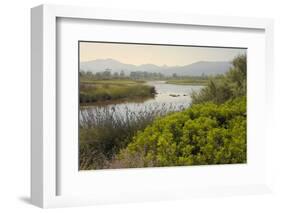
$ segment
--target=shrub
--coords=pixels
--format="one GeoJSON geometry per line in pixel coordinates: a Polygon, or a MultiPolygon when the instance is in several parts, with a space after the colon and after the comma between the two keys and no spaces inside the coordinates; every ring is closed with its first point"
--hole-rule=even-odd
{"type": "Polygon", "coordinates": [[[136,135],[133,140],[126,148],[121,150],[112,166],[132,167],[173,166],[193,165],[216,164],[246,163],[246,97],[241,97],[220,105],[211,102],[194,105],[182,112],[178,112],[155,120],[152,124],[136,135]]]}
{"type": "Polygon", "coordinates": [[[237,97],[246,96],[246,81],[247,63],[247,59],[246,55],[240,55],[235,58],[232,63],[232,67],[230,69],[225,75],[218,78],[211,79],[208,83],[206,87],[202,89],[199,93],[192,93],[192,103],[195,104],[211,101],[217,103],[223,103],[228,100],[237,97]]]}

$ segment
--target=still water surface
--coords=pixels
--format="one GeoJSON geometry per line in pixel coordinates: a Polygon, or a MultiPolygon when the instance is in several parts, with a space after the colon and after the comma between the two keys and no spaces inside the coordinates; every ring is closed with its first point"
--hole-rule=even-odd
{"type": "Polygon", "coordinates": [[[83,111],[88,110],[92,110],[95,112],[99,111],[102,113],[105,107],[109,110],[114,110],[117,115],[125,116],[125,112],[136,112],[136,113],[149,110],[161,109],[165,109],[167,111],[176,111],[181,110],[188,107],[191,103],[191,95],[193,91],[197,92],[201,90],[204,86],[188,85],[184,85],[168,84],[164,81],[148,81],[147,84],[155,87],[156,93],[157,93],[154,98],[149,99],[142,102],[128,102],[120,103],[116,104],[98,105],[89,106],[81,110],[83,111]]]}

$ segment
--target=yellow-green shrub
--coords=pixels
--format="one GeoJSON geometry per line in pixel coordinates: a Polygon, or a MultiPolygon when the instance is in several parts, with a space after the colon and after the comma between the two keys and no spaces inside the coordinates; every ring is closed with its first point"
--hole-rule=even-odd
{"type": "Polygon", "coordinates": [[[174,113],[165,117],[156,119],[154,122],[136,135],[131,143],[125,149],[121,150],[116,159],[116,164],[123,167],[139,167],[162,166],[177,166],[190,165],[219,164],[242,163],[246,163],[246,97],[241,97],[234,100],[228,101],[220,105],[208,102],[209,103],[196,104],[182,112],[174,113]]]}

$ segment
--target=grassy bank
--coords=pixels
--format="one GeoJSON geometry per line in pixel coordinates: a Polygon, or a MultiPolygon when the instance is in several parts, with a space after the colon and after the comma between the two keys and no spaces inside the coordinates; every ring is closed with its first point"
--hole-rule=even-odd
{"type": "Polygon", "coordinates": [[[123,80],[99,80],[95,81],[85,80],[80,80],[80,103],[83,104],[95,103],[100,102],[117,100],[124,101],[133,99],[142,98],[154,97],[155,91],[154,87],[145,85],[143,81],[123,80]]]}
{"type": "Polygon", "coordinates": [[[170,80],[166,81],[167,84],[171,84],[184,85],[200,85],[204,86],[208,84],[208,79],[203,79],[205,80],[199,79],[178,79],[176,80],[170,80]]]}

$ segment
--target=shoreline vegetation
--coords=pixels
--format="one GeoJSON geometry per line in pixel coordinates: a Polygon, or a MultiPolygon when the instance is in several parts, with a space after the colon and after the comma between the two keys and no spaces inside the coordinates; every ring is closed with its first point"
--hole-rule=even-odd
{"type": "Polygon", "coordinates": [[[94,102],[84,103],[80,103],[80,108],[83,109],[90,108],[94,106],[97,107],[102,107],[110,105],[115,105],[129,103],[142,103],[152,98],[154,98],[154,96],[148,96],[146,97],[132,97],[119,99],[105,100],[98,101],[94,102]]]}
{"type": "Polygon", "coordinates": [[[183,78],[175,79],[167,80],[166,83],[168,84],[185,85],[192,85],[205,86],[207,85],[210,78],[211,77],[206,78],[208,77],[181,77],[183,78]]]}
{"type": "MultiPolygon", "coordinates": [[[[247,162],[247,139],[246,80],[247,73],[246,64],[247,60],[246,55],[239,55],[232,62],[232,67],[223,75],[209,77],[205,76],[190,78],[182,78],[175,76],[171,79],[167,79],[167,83],[191,85],[197,83],[205,86],[198,92],[193,92],[191,96],[192,102],[188,108],[178,110],[160,105],[147,108],[139,112],[125,110],[125,116],[118,115],[114,109],[102,105],[102,111],[94,110],[80,110],[79,165],[79,170],[151,167],[203,165],[243,163],[247,162]]],[[[80,105],[87,103],[100,103],[114,100],[119,101],[147,97],[153,97],[156,93],[155,89],[145,84],[145,79],[116,79],[96,80],[84,74],[80,78],[80,105]]]]}
{"type": "Polygon", "coordinates": [[[123,80],[116,79],[118,80],[81,80],[80,83],[80,95],[79,93],[80,104],[86,105],[110,102],[116,101],[117,102],[121,102],[142,100],[148,98],[153,98],[156,93],[154,86],[145,85],[145,81],[123,80]]]}
{"type": "MultiPolygon", "coordinates": [[[[80,80],[80,90],[79,97],[80,105],[83,106],[115,104],[129,102],[141,102],[148,99],[153,98],[156,94],[155,88],[152,86],[146,84],[146,80],[119,79],[99,80],[90,80],[85,78],[80,80]]],[[[179,79],[165,80],[166,84],[206,86],[208,84],[209,78],[203,77],[185,77],[179,79]]]]}
{"type": "Polygon", "coordinates": [[[217,104],[210,102],[195,105],[181,112],[176,112],[168,115],[162,118],[158,118],[150,125],[142,131],[137,133],[133,139],[125,149],[121,149],[111,164],[109,168],[130,168],[153,167],[180,166],[201,165],[246,163],[246,97],[240,97],[226,102],[222,104],[217,104]]]}
{"type": "Polygon", "coordinates": [[[100,110],[96,108],[80,111],[80,126],[79,141],[80,139],[79,148],[79,169],[82,170],[101,169],[112,168],[112,161],[120,150],[126,148],[138,131],[142,131],[154,121],[158,117],[162,117],[169,114],[170,112],[176,110],[171,106],[166,106],[162,104],[146,107],[141,111],[135,112],[126,108],[124,112],[126,116],[122,116],[117,113],[116,112],[115,108],[104,107],[100,110]]]}

